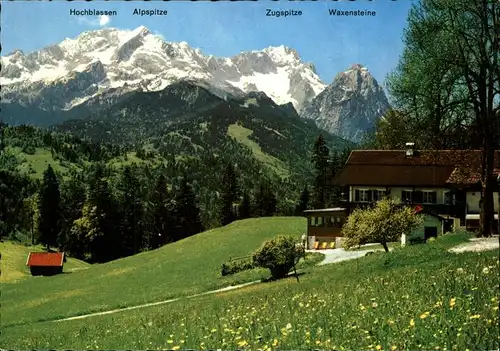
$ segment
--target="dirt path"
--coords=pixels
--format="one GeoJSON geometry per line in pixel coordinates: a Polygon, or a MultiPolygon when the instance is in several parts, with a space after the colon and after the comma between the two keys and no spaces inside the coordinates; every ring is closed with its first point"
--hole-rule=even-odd
{"type": "Polygon", "coordinates": [[[488,238],[476,238],[470,239],[468,243],[461,244],[449,250],[450,252],[459,253],[471,251],[476,252],[492,250],[500,248],[499,240],[498,236],[488,238]]]}
{"type": "Polygon", "coordinates": [[[124,311],[132,310],[142,308],[159,305],[165,304],[177,301],[183,299],[193,298],[205,295],[211,294],[238,289],[243,287],[261,282],[260,280],[255,281],[233,286],[231,286],[194,295],[166,300],[162,301],[144,304],[128,307],[111,310],[107,311],[99,312],[72,317],[56,320],[54,322],[68,321],[73,320],[82,319],[94,316],[106,315],[124,311]]]}
{"type": "MultiPolygon", "coordinates": [[[[237,285],[231,286],[194,295],[166,300],[138,305],[134,306],[115,309],[112,310],[87,314],[71,317],[55,320],[52,322],[58,322],[75,320],[87,318],[95,316],[99,316],[148,307],[171,303],[183,299],[195,298],[200,296],[233,290],[240,288],[262,282],[259,280],[237,285]]],[[[342,249],[335,249],[331,250],[323,250],[319,252],[325,255],[325,259],[316,265],[321,265],[328,264],[361,257],[365,255],[370,250],[356,251],[346,251],[342,249]]],[[[311,250],[315,253],[319,251],[311,250]]]]}

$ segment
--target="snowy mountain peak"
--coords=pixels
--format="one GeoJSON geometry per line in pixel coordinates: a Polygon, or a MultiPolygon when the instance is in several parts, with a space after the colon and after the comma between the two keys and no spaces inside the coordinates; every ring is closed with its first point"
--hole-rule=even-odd
{"type": "Polygon", "coordinates": [[[210,86],[217,92],[224,91],[231,94],[241,94],[253,91],[262,91],[280,105],[291,101],[298,110],[326,87],[320,79],[311,64],[302,62],[299,55],[295,50],[285,46],[269,47],[259,51],[244,52],[231,58],[222,58],[204,55],[201,50],[190,47],[187,42],[168,42],[153,34],[144,25],[131,30],[108,28],[84,32],[74,38],[67,38],[57,45],[52,45],[26,55],[19,51],[1,58],[2,67],[1,80],[3,97],[26,104],[35,104],[38,98],[53,101],[55,109],[72,107],[111,89],[123,88],[152,91],[158,91],[175,82],[186,79],[210,86]],[[56,91],[58,95],[48,99],[45,95],[56,91]]]}

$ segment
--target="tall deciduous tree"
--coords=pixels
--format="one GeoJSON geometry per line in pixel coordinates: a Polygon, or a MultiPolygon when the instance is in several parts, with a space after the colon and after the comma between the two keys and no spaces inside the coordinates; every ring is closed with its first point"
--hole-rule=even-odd
{"type": "Polygon", "coordinates": [[[482,160],[480,169],[481,196],[480,235],[487,236],[491,234],[493,221],[494,151],[500,145],[500,118],[498,118],[500,89],[500,4],[493,0],[422,0],[412,8],[408,20],[408,27],[405,33],[405,49],[396,70],[388,79],[388,89],[394,99],[393,103],[407,115],[415,124],[419,124],[427,137],[428,144],[435,148],[442,148],[443,140],[455,131],[463,130],[464,126],[475,137],[482,151],[482,160]]]}
{"type": "Polygon", "coordinates": [[[46,245],[47,249],[57,244],[58,238],[61,228],[61,200],[58,180],[54,172],[53,168],[49,165],[43,175],[43,181],[40,192],[39,199],[39,224],[38,222],[39,239],[40,243],[46,245]]]}

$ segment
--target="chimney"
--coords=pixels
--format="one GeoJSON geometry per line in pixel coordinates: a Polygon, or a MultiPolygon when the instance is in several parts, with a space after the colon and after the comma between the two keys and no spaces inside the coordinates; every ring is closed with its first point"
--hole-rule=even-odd
{"type": "Polygon", "coordinates": [[[414,155],[414,147],[415,143],[413,142],[407,142],[406,145],[407,150],[406,151],[406,157],[413,157],[414,155]]]}

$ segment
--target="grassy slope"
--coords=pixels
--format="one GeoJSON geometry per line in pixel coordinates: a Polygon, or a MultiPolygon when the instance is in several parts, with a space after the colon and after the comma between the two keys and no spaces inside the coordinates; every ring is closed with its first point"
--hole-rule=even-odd
{"type": "Polygon", "coordinates": [[[289,175],[286,165],[280,160],[263,152],[260,146],[255,142],[248,137],[253,133],[253,131],[237,124],[233,124],[228,126],[228,135],[236,139],[240,143],[250,148],[252,151],[256,159],[263,163],[281,177],[285,177],[289,175]]]}
{"type": "Polygon", "coordinates": [[[138,349],[170,349],[178,347],[196,349],[218,348],[229,349],[244,348],[269,350],[282,349],[299,349],[376,350],[379,345],[382,350],[434,350],[497,349],[499,345],[498,328],[498,291],[499,279],[498,250],[480,253],[451,254],[446,249],[464,240],[464,236],[445,236],[430,244],[399,248],[390,253],[376,254],[356,260],[318,267],[302,277],[299,284],[293,278],[250,286],[242,289],[159,306],[66,322],[44,322],[27,326],[7,328],[2,332],[3,343],[11,348],[138,349]]]}
{"type": "MultiPolygon", "coordinates": [[[[43,251],[41,246],[26,246],[10,242],[0,242],[0,251],[2,256],[1,265],[1,279],[2,283],[12,283],[31,276],[28,267],[26,266],[26,262],[29,252],[41,252],[43,251]]],[[[69,272],[81,269],[88,268],[91,264],[72,258],[68,258],[63,268],[64,272],[69,272]]]]}
{"type": "Polygon", "coordinates": [[[46,320],[150,302],[181,296],[186,296],[242,282],[256,280],[269,275],[265,270],[253,270],[226,277],[220,277],[221,264],[231,257],[248,255],[256,249],[266,240],[281,234],[300,236],[306,230],[306,222],[304,218],[296,217],[275,217],[251,219],[234,222],[230,225],[212,230],[163,247],[159,249],[100,265],[92,265],[91,268],[53,277],[39,277],[4,286],[2,293],[2,326],[46,320]]]}
{"type": "Polygon", "coordinates": [[[68,166],[76,168],[78,167],[65,161],[65,165],[59,161],[54,159],[49,149],[45,148],[36,148],[34,154],[32,155],[24,153],[19,147],[11,148],[9,146],[8,151],[15,155],[20,164],[18,170],[36,179],[42,179],[43,173],[50,164],[55,171],[65,175],[68,171],[68,166]]]}

